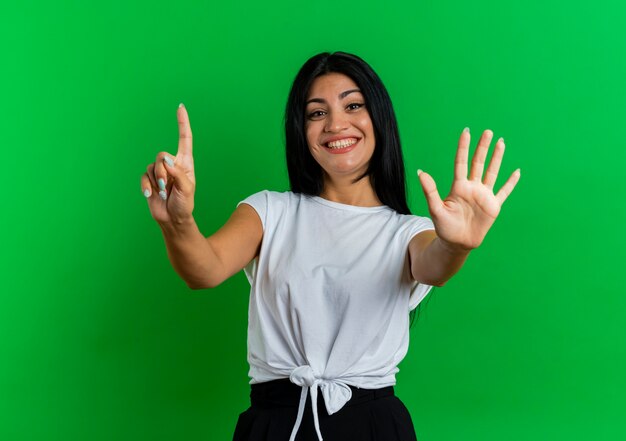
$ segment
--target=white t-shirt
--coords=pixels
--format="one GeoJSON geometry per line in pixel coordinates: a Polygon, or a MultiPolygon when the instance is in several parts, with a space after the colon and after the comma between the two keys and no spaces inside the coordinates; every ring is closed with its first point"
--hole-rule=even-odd
{"type": "Polygon", "coordinates": [[[407,353],[409,341],[409,312],[430,292],[431,286],[417,283],[412,279],[408,262],[408,246],[411,239],[420,232],[434,228],[432,221],[425,217],[399,214],[388,206],[360,207],[338,203],[318,197],[288,192],[261,191],[240,202],[248,204],[256,210],[263,224],[263,237],[259,255],[244,269],[251,286],[248,323],[248,354],[250,385],[288,377],[303,388],[297,420],[292,435],[293,440],[300,424],[308,390],[310,390],[316,428],[321,441],[317,413],[317,386],[322,390],[328,414],[339,411],[352,396],[348,385],[369,389],[396,385],[397,366],[407,353]]]}

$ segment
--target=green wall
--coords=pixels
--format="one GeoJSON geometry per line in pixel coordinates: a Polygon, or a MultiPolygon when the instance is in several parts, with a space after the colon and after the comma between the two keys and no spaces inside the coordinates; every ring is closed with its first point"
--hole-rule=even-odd
{"type": "Polygon", "coordinates": [[[474,148],[479,134],[488,127],[506,140],[507,149],[497,189],[518,166],[523,177],[487,238],[456,277],[429,297],[411,331],[411,347],[398,375],[397,393],[410,409],[419,441],[494,440],[613,440],[626,438],[626,291],[623,284],[626,212],[625,193],[626,9],[621,2],[393,2],[206,2],[64,2],[16,2],[0,10],[2,175],[2,284],[0,300],[0,440],[230,440],[237,417],[249,404],[246,353],[248,285],[242,272],[214,290],[190,291],[169,264],[159,228],[152,219],[140,188],[140,176],[159,151],[177,151],[176,109],[180,101],[188,107],[193,131],[197,178],[195,218],[206,236],[225,222],[238,201],[261,189],[287,190],[281,121],[289,86],[300,65],[311,55],[325,50],[354,52],[369,62],[388,86],[399,120],[413,212],[426,215],[426,206],[414,172],[418,167],[432,174],[444,195],[450,186],[457,138],[465,125],[472,129],[474,148]]]}

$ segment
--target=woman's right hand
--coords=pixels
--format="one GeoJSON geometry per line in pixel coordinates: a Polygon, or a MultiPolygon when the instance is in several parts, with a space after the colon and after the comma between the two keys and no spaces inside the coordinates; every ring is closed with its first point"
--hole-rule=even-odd
{"type": "Polygon", "coordinates": [[[148,165],[147,170],[141,177],[141,188],[147,200],[152,217],[160,224],[166,224],[171,223],[178,224],[191,219],[194,206],[195,180],[192,150],[192,133],[186,108],[181,104],[177,111],[179,131],[178,153],[174,156],[166,152],[160,152],[157,156],[155,162],[148,165]]]}

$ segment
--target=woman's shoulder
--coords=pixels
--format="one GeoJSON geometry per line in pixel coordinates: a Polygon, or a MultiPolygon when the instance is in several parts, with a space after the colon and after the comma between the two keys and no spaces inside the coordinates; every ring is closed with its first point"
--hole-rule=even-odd
{"type": "Polygon", "coordinates": [[[429,217],[418,214],[400,214],[396,212],[397,219],[401,230],[404,230],[414,234],[421,231],[434,229],[434,225],[432,221],[429,217]]]}
{"type": "Polygon", "coordinates": [[[266,205],[267,207],[286,206],[292,204],[300,200],[302,196],[301,194],[290,192],[292,191],[278,191],[265,189],[252,194],[239,203],[248,202],[266,205]]]}
{"type": "Polygon", "coordinates": [[[409,223],[413,222],[422,221],[426,219],[430,220],[431,219],[427,216],[420,213],[400,214],[402,213],[395,212],[396,216],[403,222],[407,222],[409,223]]]}
{"type": "Polygon", "coordinates": [[[250,195],[249,198],[256,197],[254,198],[262,197],[273,200],[283,200],[296,199],[300,197],[300,195],[289,191],[280,191],[264,189],[256,192],[250,195]]]}

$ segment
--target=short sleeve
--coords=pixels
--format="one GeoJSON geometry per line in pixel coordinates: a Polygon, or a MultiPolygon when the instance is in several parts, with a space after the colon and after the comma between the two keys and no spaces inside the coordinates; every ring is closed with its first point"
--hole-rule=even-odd
{"type": "MultiPolygon", "coordinates": [[[[424,231],[430,230],[434,230],[434,224],[430,218],[418,216],[412,216],[412,217],[408,231],[408,236],[407,247],[411,239],[418,234],[424,231]]],[[[415,309],[431,290],[433,286],[415,282],[414,281],[411,290],[409,300],[409,311],[415,309]]]]}
{"type": "Polygon", "coordinates": [[[262,223],[263,228],[264,232],[267,224],[268,201],[269,191],[267,190],[263,190],[248,197],[237,204],[237,207],[244,203],[250,205],[256,211],[260,218],[262,223]]]}
{"type": "MultiPolygon", "coordinates": [[[[256,211],[260,218],[262,223],[264,234],[266,230],[269,199],[269,190],[263,190],[248,197],[237,204],[237,207],[244,203],[251,206],[256,211]]],[[[244,272],[250,284],[252,284],[256,275],[258,263],[256,257],[244,267],[244,272]]]]}
{"type": "Polygon", "coordinates": [[[408,238],[409,242],[416,235],[424,231],[431,230],[435,230],[432,220],[427,217],[417,216],[411,216],[411,220],[409,230],[408,238]]]}

